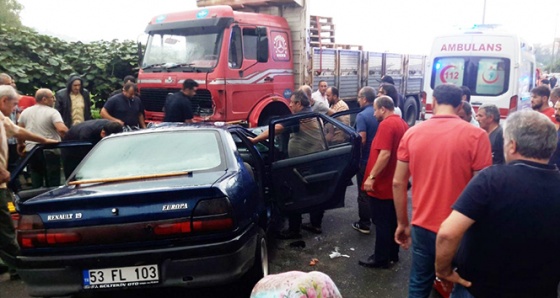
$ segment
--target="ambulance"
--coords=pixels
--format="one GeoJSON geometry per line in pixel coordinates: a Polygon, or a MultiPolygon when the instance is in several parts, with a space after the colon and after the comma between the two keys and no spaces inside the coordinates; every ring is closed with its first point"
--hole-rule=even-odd
{"type": "Polygon", "coordinates": [[[423,99],[425,118],[430,118],[433,113],[433,90],[439,85],[448,83],[460,86],[467,86],[471,91],[471,103],[476,111],[481,104],[495,104],[499,109],[502,118],[515,111],[531,107],[530,98],[530,91],[536,84],[536,64],[533,46],[517,35],[509,32],[499,25],[476,25],[471,28],[465,29],[455,33],[435,37],[429,58],[426,64],[424,87],[425,95],[423,99]]]}

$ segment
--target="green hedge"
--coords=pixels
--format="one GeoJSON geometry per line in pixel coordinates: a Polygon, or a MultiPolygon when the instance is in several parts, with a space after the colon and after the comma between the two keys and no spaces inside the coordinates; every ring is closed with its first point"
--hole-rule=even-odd
{"type": "Polygon", "coordinates": [[[132,41],[97,41],[89,43],[75,42],[67,42],[55,37],[40,34],[29,28],[22,27],[18,28],[0,24],[0,72],[5,72],[12,76],[16,81],[18,89],[25,94],[33,95],[38,88],[49,88],[56,91],[65,87],[67,79],[73,74],[83,75],[85,87],[91,92],[93,100],[98,107],[106,100],[108,95],[114,90],[122,87],[122,79],[129,74],[136,75],[138,63],[137,58],[137,44],[132,41]]]}

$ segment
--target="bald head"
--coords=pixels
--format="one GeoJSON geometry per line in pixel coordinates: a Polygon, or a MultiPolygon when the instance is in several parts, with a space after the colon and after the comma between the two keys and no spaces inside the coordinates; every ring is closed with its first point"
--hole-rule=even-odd
{"type": "Polygon", "coordinates": [[[298,89],[300,90],[304,92],[305,92],[305,93],[310,100],[312,97],[312,92],[313,92],[311,87],[307,85],[303,85],[298,89]]]}
{"type": "Polygon", "coordinates": [[[0,85],[12,85],[12,77],[5,73],[0,73],[0,85]]]}

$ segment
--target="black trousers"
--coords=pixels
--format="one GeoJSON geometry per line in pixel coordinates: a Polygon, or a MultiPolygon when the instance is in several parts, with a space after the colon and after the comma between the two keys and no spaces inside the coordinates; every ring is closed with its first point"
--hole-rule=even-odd
{"type": "MultiPolygon", "coordinates": [[[[301,230],[302,220],[302,216],[300,215],[290,215],[288,219],[288,223],[289,225],[288,230],[298,232],[301,230]]],[[[324,215],[324,211],[322,209],[321,211],[317,211],[313,212],[310,213],[310,222],[313,227],[321,228],[322,224],[322,220],[324,215]]]]}
{"type": "Polygon", "coordinates": [[[366,165],[360,165],[358,173],[356,174],[358,193],[357,201],[358,203],[359,225],[362,226],[370,227],[371,223],[371,217],[372,219],[370,204],[370,198],[365,191],[362,190],[362,186],[364,178],[366,165]]]}
{"type": "Polygon", "coordinates": [[[12,196],[10,190],[4,188],[0,190],[0,250],[10,255],[14,256],[19,254],[19,247],[16,241],[15,230],[12,221],[11,215],[6,204],[12,200],[12,196]]]}
{"type": "Polygon", "coordinates": [[[375,249],[374,253],[376,262],[386,262],[398,260],[399,245],[394,240],[394,235],[397,225],[396,213],[393,200],[389,199],[385,200],[372,197],[369,197],[372,216],[375,220],[374,221],[376,234],[375,249]]]}

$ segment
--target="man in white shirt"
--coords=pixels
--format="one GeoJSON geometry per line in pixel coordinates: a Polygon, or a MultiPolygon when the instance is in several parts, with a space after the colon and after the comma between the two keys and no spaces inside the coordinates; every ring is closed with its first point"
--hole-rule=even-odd
{"type": "MultiPolygon", "coordinates": [[[[64,123],[61,114],[54,108],[55,96],[51,90],[43,88],[38,90],[35,95],[36,104],[23,111],[20,116],[18,125],[36,134],[46,138],[61,141],[68,129],[64,123]]],[[[50,155],[46,163],[47,170],[50,174],[46,175],[42,160],[30,161],[29,165],[31,174],[32,182],[34,188],[45,186],[60,185],[60,164],[59,157],[60,153],[57,151],[47,151],[50,155]]],[[[26,141],[25,146],[25,151],[30,152],[37,143],[33,141],[26,141]]],[[[18,151],[21,151],[20,146],[18,143],[18,151]]]]}
{"type": "Polygon", "coordinates": [[[329,106],[329,101],[328,103],[326,92],[328,88],[328,85],[326,81],[324,80],[320,80],[318,86],[318,90],[312,94],[312,99],[316,102],[323,102],[328,108],[329,106]]]}
{"type": "MultiPolygon", "coordinates": [[[[15,240],[15,233],[10,213],[7,206],[8,202],[12,202],[12,193],[7,187],[7,183],[10,179],[10,173],[7,169],[8,157],[8,148],[7,137],[16,137],[18,141],[27,140],[31,140],[42,143],[55,143],[55,141],[41,137],[17,126],[10,120],[9,116],[16,107],[20,96],[12,86],[3,84],[0,88],[0,250],[5,252],[11,255],[15,255],[19,253],[19,248],[15,240]]],[[[6,271],[6,266],[0,265],[0,270],[6,271]]]]}

